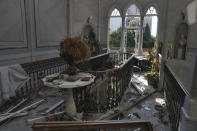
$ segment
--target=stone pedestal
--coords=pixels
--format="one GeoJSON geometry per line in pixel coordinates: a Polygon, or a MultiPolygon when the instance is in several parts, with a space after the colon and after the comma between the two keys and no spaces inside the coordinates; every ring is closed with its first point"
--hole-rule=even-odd
{"type": "Polygon", "coordinates": [[[76,112],[76,107],[75,102],[73,96],[73,92],[71,88],[66,90],[68,91],[67,94],[68,92],[68,97],[66,101],[65,99],[66,103],[65,102],[66,106],[65,112],[72,116],[76,116],[77,110],[76,112]]]}

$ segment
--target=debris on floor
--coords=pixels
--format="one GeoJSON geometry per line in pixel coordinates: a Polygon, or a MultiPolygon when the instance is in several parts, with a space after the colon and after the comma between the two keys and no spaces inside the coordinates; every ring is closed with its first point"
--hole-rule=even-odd
{"type": "Polygon", "coordinates": [[[41,100],[40,100],[30,105],[26,106],[23,108],[15,112],[7,114],[7,115],[1,117],[0,119],[0,123],[2,123],[7,120],[16,116],[16,115],[20,115],[19,114],[24,112],[27,111],[37,108],[39,105],[45,102],[47,102],[43,99],[41,100]]]}
{"type": "MultiPolygon", "coordinates": [[[[37,96],[31,102],[25,99],[20,102],[15,106],[11,108],[4,114],[0,116],[0,122],[7,121],[0,126],[0,130],[11,131],[14,129],[17,131],[23,130],[27,131],[31,131],[31,127],[33,123],[37,122],[56,121],[85,121],[114,120],[137,121],[149,121],[152,123],[154,131],[169,131],[168,118],[168,113],[166,110],[166,105],[164,97],[162,92],[158,92],[151,86],[147,85],[147,83],[143,76],[143,73],[139,74],[134,74],[131,80],[131,83],[127,89],[125,93],[119,106],[115,108],[104,113],[85,113],[83,112],[79,113],[74,117],[68,114],[64,111],[66,105],[64,104],[67,96],[66,94],[53,89],[54,90],[48,90],[44,92],[38,92],[37,96]],[[30,104],[24,104],[28,101],[30,104]],[[16,125],[21,125],[20,127],[16,125]]],[[[141,131],[144,129],[139,128],[135,128],[134,131],[141,131]]]]}

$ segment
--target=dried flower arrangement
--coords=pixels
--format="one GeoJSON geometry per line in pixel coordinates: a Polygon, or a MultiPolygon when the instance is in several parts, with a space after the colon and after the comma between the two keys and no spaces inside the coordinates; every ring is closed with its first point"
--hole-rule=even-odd
{"type": "Polygon", "coordinates": [[[88,46],[85,41],[75,38],[68,38],[64,40],[60,43],[60,57],[61,57],[69,64],[70,68],[74,69],[75,67],[76,62],[80,62],[85,60],[89,58],[90,54],[89,56],[89,51],[88,46]]]}

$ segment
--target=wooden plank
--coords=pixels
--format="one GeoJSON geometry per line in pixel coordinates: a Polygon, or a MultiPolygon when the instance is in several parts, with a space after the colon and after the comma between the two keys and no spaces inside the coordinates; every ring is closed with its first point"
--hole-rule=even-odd
{"type": "Polygon", "coordinates": [[[96,119],[95,120],[95,121],[104,120],[110,120],[115,117],[124,112],[129,110],[130,109],[134,107],[140,103],[144,100],[146,99],[156,92],[158,90],[152,89],[151,89],[147,95],[140,96],[136,101],[137,102],[131,103],[127,103],[121,104],[117,107],[109,111],[103,115],[96,119]]]}
{"type": "Polygon", "coordinates": [[[51,131],[58,131],[75,130],[82,130],[99,129],[107,129],[130,128],[142,128],[148,131],[153,131],[153,130],[152,126],[150,122],[139,122],[121,121],[108,121],[104,122],[99,121],[95,122],[89,122],[75,123],[71,123],[63,122],[59,123],[59,122],[51,124],[52,123],[41,124],[37,123],[32,126],[34,127],[32,127],[34,131],[46,131],[44,130],[51,131]]]}

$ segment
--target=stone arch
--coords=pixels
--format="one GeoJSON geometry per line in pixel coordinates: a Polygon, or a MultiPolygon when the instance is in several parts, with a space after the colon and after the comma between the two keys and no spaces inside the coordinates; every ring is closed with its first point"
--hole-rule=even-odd
{"type": "MultiPolygon", "coordinates": [[[[117,16],[118,17],[120,17],[122,20],[122,14],[123,16],[122,12],[119,7],[115,6],[113,6],[109,9],[108,13],[107,22],[107,29],[108,27],[107,34],[107,48],[110,49],[110,38],[109,40],[110,36],[109,38],[110,34],[109,28],[110,26],[110,18],[113,17],[113,16],[111,16],[114,10],[117,9],[119,11],[120,15],[120,16],[117,16]]],[[[116,16],[115,16],[114,16],[115,18],[116,16]]],[[[120,42],[120,44],[121,44],[121,43],[120,42]]]]}
{"type": "Polygon", "coordinates": [[[145,18],[152,17],[151,20],[153,17],[157,17],[157,25],[156,34],[155,39],[156,37],[155,43],[157,46],[158,47],[159,42],[158,44],[159,36],[160,24],[160,20],[159,13],[160,15],[159,11],[160,12],[157,5],[155,4],[148,4],[150,5],[146,6],[146,9],[145,7],[143,14],[144,12],[144,21],[145,23],[145,18]],[[147,16],[147,13],[150,8],[154,8],[156,12],[155,14],[148,14],[147,16]]]}
{"type": "Polygon", "coordinates": [[[142,11],[143,9],[141,5],[140,4],[140,3],[132,1],[131,1],[126,4],[124,5],[126,5],[124,9],[123,14],[125,16],[128,9],[131,5],[135,5],[139,10],[140,11],[140,15],[144,12],[142,11]]]}
{"type": "Polygon", "coordinates": [[[149,4],[149,5],[145,7],[143,14],[146,15],[146,13],[148,10],[148,9],[152,7],[155,8],[155,9],[157,13],[158,18],[160,15],[160,10],[158,6],[156,5],[158,4],[149,4]]]}
{"type": "Polygon", "coordinates": [[[108,11],[107,17],[109,18],[114,10],[117,9],[120,13],[120,17],[124,16],[123,15],[123,13],[121,9],[117,6],[112,6],[108,11]]]}

